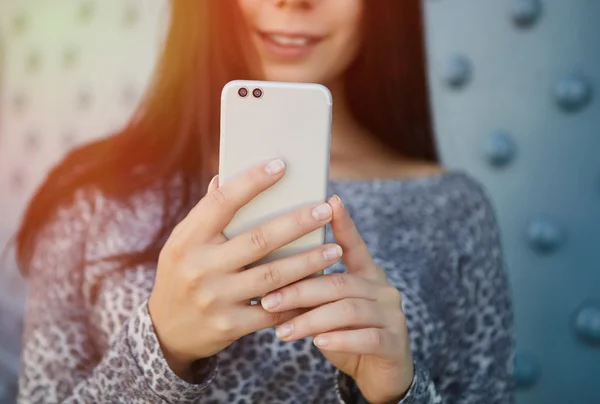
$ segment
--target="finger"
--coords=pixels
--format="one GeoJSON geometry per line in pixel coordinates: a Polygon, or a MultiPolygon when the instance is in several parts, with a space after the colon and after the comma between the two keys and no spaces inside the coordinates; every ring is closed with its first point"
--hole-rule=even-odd
{"type": "Polygon", "coordinates": [[[307,310],[299,309],[286,312],[274,313],[267,312],[259,305],[236,307],[233,312],[222,317],[217,317],[217,322],[216,326],[224,335],[232,339],[236,339],[254,332],[267,328],[273,327],[290,320],[306,312],[307,310]]]}
{"type": "Polygon", "coordinates": [[[237,211],[261,193],[272,186],[283,177],[285,170],[285,165],[282,160],[277,159],[266,164],[262,164],[247,171],[216,187],[211,183],[211,188],[207,193],[189,213],[184,220],[184,231],[187,236],[196,237],[200,242],[209,240],[222,232],[232,219],[237,211]]]}
{"type": "Polygon", "coordinates": [[[331,222],[331,226],[333,235],[344,251],[343,261],[346,267],[348,272],[368,279],[386,281],[386,276],[373,261],[372,257],[368,248],[348,212],[345,208],[339,196],[335,195],[329,201],[333,210],[333,218],[331,222]]]}
{"type": "Polygon", "coordinates": [[[223,257],[223,268],[242,268],[259,260],[272,252],[329,223],[332,217],[332,210],[329,204],[324,203],[316,206],[305,207],[284,215],[258,226],[235,237],[218,247],[219,256],[223,257]]]}
{"type": "Polygon", "coordinates": [[[277,336],[282,339],[288,341],[304,338],[308,336],[345,328],[358,328],[375,327],[380,328],[384,327],[389,323],[388,316],[389,309],[379,303],[363,299],[348,298],[321,306],[307,312],[281,325],[277,330],[277,336]]]}
{"type": "MultiPolygon", "coordinates": [[[[214,191],[219,188],[219,175],[215,175],[211,180],[207,188],[207,193],[213,192],[214,191]]],[[[216,244],[221,244],[226,241],[226,237],[221,233],[217,233],[210,241],[211,243],[216,244]]]]}
{"type": "Polygon", "coordinates": [[[211,180],[207,188],[207,193],[209,193],[215,190],[219,187],[218,175],[215,175],[211,180]]]}
{"type": "Polygon", "coordinates": [[[360,298],[370,300],[377,300],[377,298],[387,294],[387,287],[359,277],[343,273],[333,273],[330,274],[303,280],[287,286],[266,295],[261,299],[261,303],[266,310],[273,311],[283,311],[295,308],[299,308],[314,307],[346,298],[360,298]]]}
{"type": "Polygon", "coordinates": [[[339,352],[362,355],[374,355],[382,357],[390,357],[399,356],[401,337],[385,329],[372,327],[362,329],[335,331],[316,335],[313,341],[318,348],[329,351],[339,352]]]}
{"type": "Polygon", "coordinates": [[[231,275],[232,277],[230,292],[237,301],[245,301],[258,296],[263,296],[267,293],[302,279],[315,273],[323,270],[334,264],[341,257],[342,253],[341,247],[335,244],[327,244],[329,245],[320,246],[304,253],[274,261],[231,275]]]}

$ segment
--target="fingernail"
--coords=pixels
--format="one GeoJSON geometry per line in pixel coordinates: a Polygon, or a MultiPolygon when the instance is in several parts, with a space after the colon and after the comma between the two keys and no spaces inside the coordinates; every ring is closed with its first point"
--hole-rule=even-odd
{"type": "Polygon", "coordinates": [[[329,342],[329,338],[325,336],[319,336],[315,338],[314,339],[313,341],[316,346],[321,347],[327,346],[328,342],[329,342]]]}
{"type": "Polygon", "coordinates": [[[312,215],[315,220],[319,220],[319,221],[328,219],[330,218],[332,214],[332,210],[330,205],[326,203],[316,207],[312,210],[312,215]]]}
{"type": "Polygon", "coordinates": [[[289,323],[279,326],[276,330],[276,334],[279,339],[287,337],[291,335],[294,329],[294,325],[290,323],[289,323]]]}
{"type": "Polygon", "coordinates": [[[327,248],[323,253],[325,260],[335,260],[341,257],[342,255],[342,248],[338,245],[334,246],[332,246],[327,248]]]}
{"type": "Polygon", "coordinates": [[[208,185],[207,189],[210,190],[213,185],[215,182],[218,176],[219,175],[215,175],[211,180],[208,185]]]}
{"type": "Polygon", "coordinates": [[[267,310],[272,309],[276,307],[281,303],[282,299],[281,293],[277,292],[275,293],[269,294],[265,296],[261,299],[261,303],[264,309],[267,310]]]}
{"type": "Polygon", "coordinates": [[[335,196],[334,194],[334,197],[340,205],[341,207],[345,207],[344,206],[343,202],[340,197],[336,194],[335,196]]]}
{"type": "Polygon", "coordinates": [[[272,161],[265,166],[265,169],[266,173],[270,175],[274,175],[279,173],[284,170],[285,166],[285,164],[281,159],[277,159],[272,161]]]}

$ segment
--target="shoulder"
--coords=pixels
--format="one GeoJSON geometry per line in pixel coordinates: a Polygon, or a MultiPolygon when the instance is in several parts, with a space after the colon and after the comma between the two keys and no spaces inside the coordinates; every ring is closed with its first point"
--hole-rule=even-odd
{"type": "Polygon", "coordinates": [[[489,200],[485,186],[471,175],[462,171],[437,171],[428,176],[419,177],[408,180],[407,185],[417,191],[421,191],[423,197],[432,198],[439,204],[443,206],[448,203],[457,204],[457,203],[470,205],[471,203],[482,204],[480,203],[489,204],[489,200]]]}
{"type": "Polygon", "coordinates": [[[499,244],[499,234],[495,211],[493,204],[484,185],[469,174],[458,171],[452,171],[422,180],[421,197],[425,205],[430,204],[431,209],[436,214],[424,216],[437,221],[439,225],[444,226],[448,236],[455,240],[455,247],[465,253],[471,253],[476,244],[499,244]]]}
{"type": "Polygon", "coordinates": [[[30,290],[38,292],[33,295],[33,301],[74,301],[79,295],[79,286],[81,282],[83,273],[83,263],[85,259],[85,245],[94,216],[98,194],[95,190],[88,188],[75,190],[70,197],[63,199],[59,205],[53,208],[49,207],[49,215],[43,222],[39,223],[31,240],[27,242],[26,247],[28,256],[27,260],[20,262],[22,272],[26,275],[30,290]],[[52,296],[52,299],[43,299],[41,295],[52,296]],[[54,299],[58,295],[62,299],[54,299]]]}
{"type": "Polygon", "coordinates": [[[448,176],[447,180],[440,186],[440,193],[442,201],[446,196],[449,207],[446,211],[448,222],[452,227],[452,231],[458,236],[463,248],[468,253],[472,252],[475,244],[487,243],[499,244],[499,232],[495,209],[485,185],[466,173],[458,172],[448,176]]]}
{"type": "Polygon", "coordinates": [[[146,248],[154,239],[161,228],[164,216],[165,193],[158,185],[125,197],[117,197],[100,192],[96,196],[94,214],[89,224],[89,230],[86,241],[85,258],[87,262],[96,262],[118,256],[133,254],[146,248]]]}
{"type": "Polygon", "coordinates": [[[452,269],[449,273],[460,286],[455,290],[481,290],[482,295],[477,298],[480,303],[488,300],[492,294],[492,287],[490,282],[494,282],[497,296],[504,295],[509,289],[503,255],[503,251],[500,231],[496,217],[495,209],[485,186],[476,179],[466,173],[448,173],[436,186],[431,188],[431,198],[439,209],[436,221],[443,235],[438,241],[443,244],[451,259],[452,269]]]}
{"type": "MultiPolygon", "coordinates": [[[[501,238],[494,207],[485,185],[470,175],[463,172],[449,172],[439,176],[417,181],[414,185],[415,205],[421,213],[420,236],[426,252],[437,265],[424,272],[435,278],[441,276],[447,280],[449,303],[461,301],[461,297],[476,298],[479,305],[488,302],[493,293],[498,298],[506,299],[509,288],[506,270],[504,263],[501,238]],[[470,293],[474,291],[482,295],[476,297],[470,293]]],[[[432,283],[432,290],[439,287],[439,283],[432,283]]]]}
{"type": "Polygon", "coordinates": [[[495,215],[495,210],[484,185],[469,174],[459,171],[448,171],[411,179],[401,183],[394,189],[384,193],[392,196],[386,204],[388,208],[394,211],[394,215],[404,222],[410,224],[424,234],[430,234],[430,242],[438,241],[444,243],[444,247],[463,253],[468,254],[478,245],[487,244],[499,244],[498,228],[495,215]]]}
{"type": "Polygon", "coordinates": [[[48,208],[52,211],[40,227],[35,237],[30,264],[31,274],[35,274],[36,269],[42,268],[46,271],[61,267],[56,260],[62,260],[66,258],[81,259],[83,251],[82,247],[85,240],[96,209],[97,192],[90,188],[75,190],[69,199],[61,201],[59,205],[53,208],[48,208]]]}
{"type": "Polygon", "coordinates": [[[161,225],[165,195],[156,187],[124,198],[118,198],[107,194],[96,187],[89,186],[75,190],[71,197],[55,207],[36,235],[28,271],[32,277],[43,271],[43,278],[60,276],[75,276],[78,267],[82,267],[87,263],[123,254],[128,254],[144,248],[154,237],[161,225]]]}
{"type": "Polygon", "coordinates": [[[463,222],[482,215],[493,215],[493,208],[484,185],[467,173],[460,171],[435,171],[430,174],[397,181],[380,181],[374,183],[374,189],[379,196],[390,201],[388,205],[413,212],[422,219],[443,221],[450,225],[455,222],[463,222]]]}
{"type": "Polygon", "coordinates": [[[397,247],[410,246],[415,249],[430,248],[456,255],[468,254],[479,244],[495,245],[500,244],[494,210],[484,186],[470,175],[455,170],[431,175],[404,179],[339,182],[332,183],[332,191],[339,194],[345,202],[363,237],[369,238],[375,248],[383,248],[388,242],[392,250],[397,247]]]}

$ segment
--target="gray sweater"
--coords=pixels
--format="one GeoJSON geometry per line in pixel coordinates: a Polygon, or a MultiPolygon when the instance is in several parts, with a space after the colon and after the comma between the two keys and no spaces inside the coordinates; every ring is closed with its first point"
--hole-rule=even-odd
{"type": "MultiPolygon", "coordinates": [[[[29,282],[31,291],[25,323],[23,358],[19,397],[21,403],[345,403],[363,402],[351,378],[335,370],[308,338],[291,343],[279,341],[271,328],[245,336],[215,356],[197,366],[194,384],[181,380],[170,370],[162,355],[146,306],[154,281],[155,265],[143,265],[116,271],[118,263],[104,258],[142,250],[156,233],[163,207],[160,193],[149,189],[126,204],[112,200],[93,190],[81,190],[70,205],[60,209],[42,233],[34,255],[29,282]]],[[[377,262],[387,273],[389,281],[401,291],[415,365],[415,378],[406,398],[400,403],[513,403],[511,368],[514,347],[512,307],[494,213],[481,187],[465,174],[449,173],[432,177],[406,180],[332,181],[329,192],[340,194],[377,262]]],[[[326,272],[345,271],[340,262],[326,272]]]]}

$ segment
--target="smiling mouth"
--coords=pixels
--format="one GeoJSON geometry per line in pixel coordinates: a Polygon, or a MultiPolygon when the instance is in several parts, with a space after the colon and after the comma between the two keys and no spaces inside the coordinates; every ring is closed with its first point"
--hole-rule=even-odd
{"type": "Polygon", "coordinates": [[[281,47],[296,48],[306,47],[315,45],[323,40],[324,37],[320,36],[309,35],[303,34],[283,33],[277,32],[265,32],[259,31],[259,34],[262,39],[273,44],[281,47]]]}

